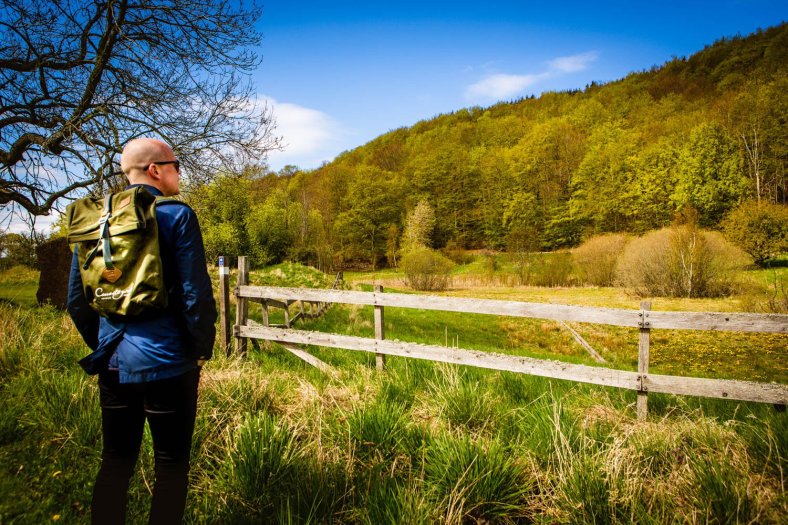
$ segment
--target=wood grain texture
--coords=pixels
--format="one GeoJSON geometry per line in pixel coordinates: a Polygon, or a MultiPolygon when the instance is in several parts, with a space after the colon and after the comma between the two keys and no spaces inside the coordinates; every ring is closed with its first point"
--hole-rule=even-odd
{"type": "Polygon", "coordinates": [[[639,328],[643,322],[651,329],[674,329],[788,333],[788,314],[763,314],[696,312],[670,312],[650,311],[645,319],[640,316],[641,310],[634,310],[482,299],[460,298],[390,293],[272,287],[238,286],[238,297],[275,299],[282,302],[300,300],[376,306],[382,306],[483,314],[556,320],[561,321],[582,322],[639,328]]]}

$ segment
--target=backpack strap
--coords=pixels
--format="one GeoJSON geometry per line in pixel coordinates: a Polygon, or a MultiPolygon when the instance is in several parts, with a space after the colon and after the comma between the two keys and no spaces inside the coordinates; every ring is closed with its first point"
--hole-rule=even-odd
{"type": "Polygon", "coordinates": [[[102,245],[103,256],[106,268],[110,270],[114,269],[111,257],[109,224],[109,220],[112,215],[112,194],[106,196],[105,201],[104,210],[98,221],[100,233],[98,241],[96,245],[87,256],[82,270],[87,270],[97,253],[99,246],[102,245]]]}

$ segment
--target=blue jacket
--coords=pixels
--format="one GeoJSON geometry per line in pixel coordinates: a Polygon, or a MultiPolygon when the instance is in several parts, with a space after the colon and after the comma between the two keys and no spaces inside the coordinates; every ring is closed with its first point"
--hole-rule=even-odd
{"type": "MultiPolygon", "coordinates": [[[[76,252],[72,260],[67,308],[73,321],[92,353],[80,361],[80,365],[91,375],[110,368],[118,368],[121,383],[137,383],[169,378],[182,374],[198,366],[198,360],[211,358],[215,336],[216,306],[206,265],[206,259],[200,228],[195,214],[191,208],[180,202],[157,205],[156,212],[164,279],[168,294],[168,308],[154,314],[122,319],[101,317],[89,305],[84,295],[76,252]]],[[[145,185],[146,189],[156,195],[162,195],[158,189],[145,185]]]]}

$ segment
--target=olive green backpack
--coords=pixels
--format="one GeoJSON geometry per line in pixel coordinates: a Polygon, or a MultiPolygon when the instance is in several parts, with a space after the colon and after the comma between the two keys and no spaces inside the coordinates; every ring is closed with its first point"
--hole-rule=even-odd
{"type": "Polygon", "coordinates": [[[142,186],[138,186],[101,198],[83,198],[69,205],[66,210],[69,245],[75,243],[84,293],[91,307],[103,316],[134,316],[153,309],[164,309],[167,305],[167,295],[161,263],[155,206],[160,203],[181,202],[174,199],[155,196],[142,186]]]}

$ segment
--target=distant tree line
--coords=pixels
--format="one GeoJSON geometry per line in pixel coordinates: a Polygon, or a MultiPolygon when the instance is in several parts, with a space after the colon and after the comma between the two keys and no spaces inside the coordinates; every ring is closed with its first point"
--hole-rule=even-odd
{"type": "Polygon", "coordinates": [[[485,108],[472,107],[389,132],[309,173],[288,168],[277,174],[258,167],[223,176],[211,184],[192,189],[189,196],[202,221],[210,255],[251,254],[256,265],[291,259],[326,267],[396,265],[398,256],[415,234],[419,245],[437,249],[552,250],[575,246],[594,235],[625,232],[639,234],[667,226],[681,210],[695,209],[700,227],[720,229],[743,219],[726,219],[745,202],[762,203],[765,213],[782,213],[788,200],[786,116],[788,112],[788,24],[740,37],[722,40],[687,58],[677,58],[665,64],[604,85],[593,83],[581,91],[551,93],[485,108]],[[407,226],[421,216],[424,224],[407,226]]]}

